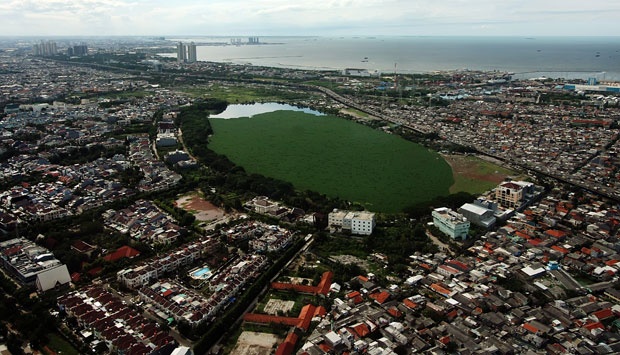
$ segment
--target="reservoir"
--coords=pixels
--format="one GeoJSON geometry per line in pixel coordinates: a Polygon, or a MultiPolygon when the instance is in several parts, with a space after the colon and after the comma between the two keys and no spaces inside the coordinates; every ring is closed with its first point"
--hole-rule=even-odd
{"type": "Polygon", "coordinates": [[[358,203],[369,210],[379,212],[399,212],[407,206],[448,194],[453,181],[451,168],[439,154],[402,138],[346,119],[288,105],[272,104],[256,104],[252,105],[231,105],[230,110],[209,119],[213,130],[208,142],[209,149],[226,157],[249,173],[256,173],[291,183],[298,191],[310,190],[358,203]]]}

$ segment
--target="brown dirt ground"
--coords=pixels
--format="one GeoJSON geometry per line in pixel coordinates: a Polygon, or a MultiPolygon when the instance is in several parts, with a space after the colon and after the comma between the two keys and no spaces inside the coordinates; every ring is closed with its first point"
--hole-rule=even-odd
{"type": "Polygon", "coordinates": [[[239,337],[236,345],[230,355],[267,355],[271,354],[273,346],[278,343],[278,338],[273,334],[252,332],[244,331],[239,337]]]}
{"type": "Polygon", "coordinates": [[[184,209],[189,211],[195,215],[196,219],[201,222],[214,220],[223,217],[225,213],[215,205],[199,196],[200,195],[196,192],[184,196],[175,201],[176,205],[184,209]]]}

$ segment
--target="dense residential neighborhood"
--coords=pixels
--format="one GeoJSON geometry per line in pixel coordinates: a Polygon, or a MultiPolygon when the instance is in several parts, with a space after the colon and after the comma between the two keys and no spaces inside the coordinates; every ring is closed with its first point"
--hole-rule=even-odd
{"type": "MultiPolygon", "coordinates": [[[[511,79],[508,73],[467,71],[436,73],[416,80],[429,96],[386,102],[374,90],[403,92],[394,78],[377,78],[352,69],[341,73],[200,62],[162,61],[157,71],[71,62],[17,50],[0,52],[0,104],[3,109],[0,124],[0,250],[3,303],[19,304],[18,313],[34,316],[30,324],[18,320],[13,310],[2,307],[0,343],[10,345],[10,353],[54,353],[39,335],[59,338],[79,353],[149,354],[232,353],[244,335],[273,339],[272,344],[245,344],[264,354],[612,354],[620,352],[620,177],[618,156],[620,112],[617,95],[601,96],[593,85],[546,79],[511,79]],[[316,195],[266,196],[259,192],[256,173],[239,182],[229,177],[244,170],[206,151],[207,132],[183,132],[183,117],[191,108],[216,102],[176,87],[178,81],[192,88],[217,85],[232,91],[241,87],[294,96],[293,104],[335,113],[391,134],[397,134],[448,154],[477,157],[513,168],[520,176],[509,176],[488,191],[454,205],[447,198],[424,206],[423,213],[387,214],[365,210],[355,203],[316,195]],[[205,147],[193,147],[185,141],[191,134],[204,136],[205,147]],[[35,320],[43,314],[53,327],[42,331],[35,320]],[[279,79],[267,84],[254,78],[279,79]]],[[[200,111],[204,116],[218,110],[211,107],[200,111]]]]}

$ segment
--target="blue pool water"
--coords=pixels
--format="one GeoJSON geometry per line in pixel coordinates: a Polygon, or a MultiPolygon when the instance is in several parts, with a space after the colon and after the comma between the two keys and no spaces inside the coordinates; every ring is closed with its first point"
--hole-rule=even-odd
{"type": "MultiPolygon", "coordinates": [[[[191,274],[191,276],[197,278],[201,278],[205,277],[205,274],[209,274],[210,273],[210,269],[208,267],[204,267],[200,269],[195,271],[191,274]]],[[[207,277],[211,275],[206,275],[207,277]]]]}

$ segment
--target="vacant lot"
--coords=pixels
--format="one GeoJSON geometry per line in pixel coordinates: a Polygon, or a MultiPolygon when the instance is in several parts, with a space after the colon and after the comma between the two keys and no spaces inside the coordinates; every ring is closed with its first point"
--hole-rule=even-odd
{"type": "Polygon", "coordinates": [[[487,191],[495,187],[508,176],[515,175],[514,171],[502,167],[474,156],[458,155],[443,155],[444,159],[449,163],[452,168],[454,180],[454,184],[450,188],[450,192],[454,193],[462,191],[477,194],[487,191]]]}
{"type": "Polygon", "coordinates": [[[272,353],[273,346],[278,343],[278,338],[276,335],[268,333],[263,333],[244,331],[239,337],[236,345],[230,355],[267,355],[272,353]]]}
{"type": "Polygon", "coordinates": [[[202,222],[215,220],[224,217],[225,212],[210,202],[202,198],[198,192],[192,192],[192,193],[182,196],[174,202],[176,205],[191,213],[195,216],[197,221],[202,222]]]}
{"type": "Polygon", "coordinates": [[[320,116],[290,111],[277,111],[248,118],[228,119],[210,119],[214,133],[208,145],[211,149],[226,156],[249,172],[258,173],[291,182],[299,190],[309,189],[363,204],[368,210],[384,212],[398,212],[408,205],[429,200],[440,195],[447,195],[453,180],[450,167],[440,155],[419,145],[347,120],[331,116],[320,116]]]}

